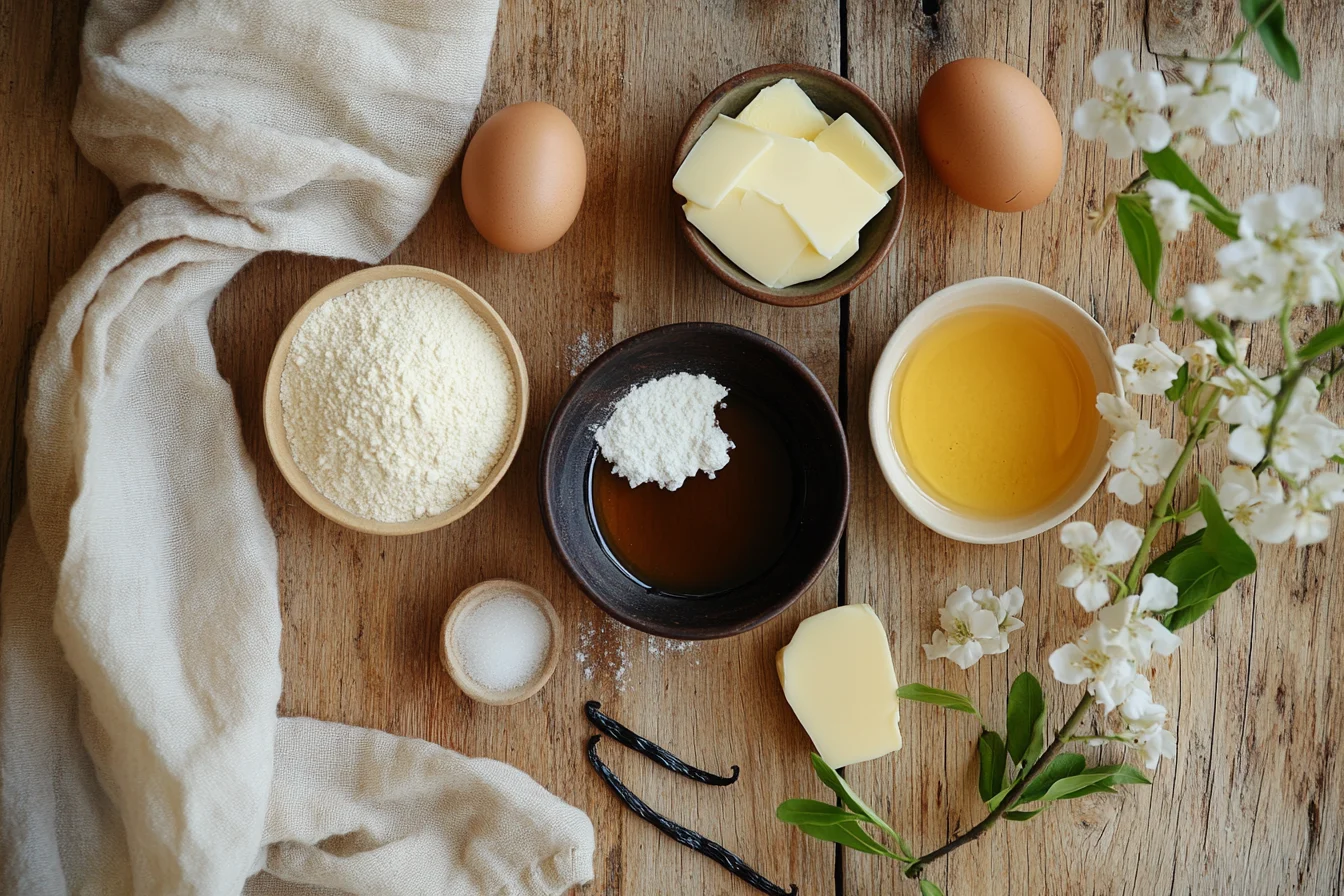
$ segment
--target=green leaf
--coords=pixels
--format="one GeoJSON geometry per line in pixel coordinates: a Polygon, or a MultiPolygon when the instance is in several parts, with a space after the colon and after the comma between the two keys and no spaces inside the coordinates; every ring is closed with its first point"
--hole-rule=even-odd
{"type": "Polygon", "coordinates": [[[884,846],[875,840],[862,829],[857,822],[850,821],[837,824],[797,824],[798,829],[806,835],[816,839],[840,844],[862,852],[899,860],[904,858],[884,846]]]}
{"type": "Polygon", "coordinates": [[[1034,778],[1028,783],[1019,797],[1015,805],[1032,802],[1042,798],[1052,785],[1056,782],[1082,773],[1086,767],[1086,761],[1081,754],[1065,752],[1058,755],[1034,778]]]}
{"type": "Polygon", "coordinates": [[[1136,769],[1127,765],[1113,765],[1092,768],[1083,773],[1061,778],[1052,783],[1040,799],[1045,802],[1078,798],[1108,789],[1116,784],[1150,784],[1149,779],[1136,769]]]}
{"type": "Polygon", "coordinates": [[[1283,3],[1275,0],[1240,0],[1241,12],[1249,23],[1261,22],[1256,32],[1269,57],[1292,81],[1301,81],[1301,67],[1297,50],[1286,32],[1286,17],[1283,3]],[[1261,20],[1266,8],[1272,4],[1274,8],[1261,20]]]}
{"type": "Polygon", "coordinates": [[[1171,401],[1178,401],[1183,397],[1187,390],[1189,385],[1189,362],[1182,364],[1178,371],[1176,378],[1171,385],[1165,392],[1166,397],[1171,401]]]}
{"type": "Polygon", "coordinates": [[[1117,221],[1141,281],[1154,301],[1158,301],[1158,286],[1160,277],[1162,257],[1162,244],[1155,221],[1148,206],[1133,194],[1122,194],[1117,201],[1116,210],[1117,221]]]}
{"type": "Polygon", "coordinates": [[[1014,810],[1006,811],[1003,817],[1009,820],[1022,822],[1029,820],[1048,808],[1048,803],[1037,808],[1026,810],[1014,810]]]}
{"type": "Polygon", "coordinates": [[[1202,210],[1211,224],[1233,240],[1239,237],[1237,228],[1239,216],[1228,209],[1194,172],[1175,150],[1169,146],[1155,153],[1143,152],[1143,159],[1149,171],[1155,178],[1168,181],[1200,198],[1207,207],[1202,210]]]}
{"type": "Polygon", "coordinates": [[[1255,553],[1236,532],[1225,518],[1213,487],[1209,481],[1201,477],[1199,505],[1206,522],[1205,535],[1201,543],[1203,548],[1215,556],[1223,570],[1236,580],[1255,572],[1257,565],[1255,553]]]}
{"type": "Polygon", "coordinates": [[[897,689],[897,696],[902,699],[931,704],[979,716],[979,712],[971,702],[969,698],[956,692],[931,687],[917,683],[911,683],[897,689]]]}
{"type": "Polygon", "coordinates": [[[815,825],[837,824],[849,821],[862,821],[866,819],[841,807],[815,800],[805,799],[790,799],[780,804],[775,814],[778,820],[791,824],[800,825],[804,824],[815,825]]]}
{"type": "Polygon", "coordinates": [[[1307,362],[1326,354],[1341,346],[1344,346],[1344,321],[1323,329],[1299,348],[1298,355],[1302,362],[1307,362]]]}
{"type": "Polygon", "coordinates": [[[1030,672],[1024,672],[1016,677],[1010,689],[1007,704],[1007,751],[1018,766],[1034,762],[1044,749],[1046,716],[1046,705],[1039,681],[1030,672]]]}
{"type": "Polygon", "coordinates": [[[920,896],[944,896],[943,891],[933,882],[926,879],[921,879],[919,883],[920,889],[920,896]]]}
{"type": "Polygon", "coordinates": [[[893,829],[850,788],[846,781],[817,754],[813,752],[810,759],[815,772],[822,783],[836,794],[844,805],[867,821],[877,826],[890,835],[909,853],[908,846],[900,835],[893,829]]]}
{"type": "Polygon", "coordinates": [[[978,741],[979,767],[979,791],[982,801],[988,803],[1003,787],[1006,758],[1005,743],[995,731],[983,730],[978,741]]]}
{"type": "Polygon", "coordinates": [[[1206,521],[1205,528],[1182,538],[1150,565],[1148,572],[1166,578],[1178,588],[1178,601],[1176,606],[1164,614],[1164,624],[1173,631],[1191,624],[1212,609],[1216,599],[1240,579],[1255,571],[1256,563],[1254,552],[1240,537],[1226,520],[1212,487],[1206,480],[1201,480],[1199,508],[1206,521]]]}

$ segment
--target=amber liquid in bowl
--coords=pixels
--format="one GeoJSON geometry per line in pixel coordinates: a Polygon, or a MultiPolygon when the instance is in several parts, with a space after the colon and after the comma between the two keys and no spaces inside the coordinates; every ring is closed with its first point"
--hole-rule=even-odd
{"type": "Polygon", "coordinates": [[[1056,323],[1034,312],[1008,305],[991,305],[954,313],[932,324],[912,345],[895,372],[889,398],[889,431],[898,456],[924,494],[950,510],[983,519],[1011,519],[1039,511],[1063,495],[1085,469],[1094,448],[1100,418],[1094,406],[1097,389],[1091,368],[1075,341],[1056,323]]]}
{"type": "Polygon", "coordinates": [[[612,472],[611,464],[595,452],[590,472],[589,497],[593,524],[608,554],[630,577],[652,591],[682,597],[710,597],[752,581],[770,569],[781,557],[795,524],[796,499],[801,498],[801,483],[785,440],[770,419],[750,401],[730,394],[724,407],[716,411],[719,424],[733,442],[729,463],[711,479],[702,473],[686,480],[680,488],[670,492],[651,482],[632,488],[627,480],[612,472]]]}

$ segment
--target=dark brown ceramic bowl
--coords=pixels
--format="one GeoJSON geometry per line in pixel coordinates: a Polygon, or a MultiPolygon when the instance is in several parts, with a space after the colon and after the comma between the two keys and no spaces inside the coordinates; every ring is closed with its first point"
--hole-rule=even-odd
{"type": "Polygon", "coordinates": [[[835,552],[848,511],[849,469],[846,439],[839,419],[824,387],[801,361],[773,341],[744,329],[716,323],[686,323],[661,327],[623,341],[603,354],[576,379],[555,410],[541,449],[539,495],[544,523],[556,552],[573,577],[596,604],[619,621],[650,634],[669,638],[697,640],[731,636],[750,630],[782,612],[808,588],[835,552]],[[760,408],[777,428],[790,450],[800,486],[787,543],[775,565],[751,582],[714,596],[693,598],[665,594],[639,584],[613,560],[602,543],[590,511],[589,474],[597,451],[593,431],[609,418],[613,405],[636,385],[677,372],[709,375],[730,390],[728,401],[740,395],[760,408]]]}
{"type": "MultiPolygon", "coordinates": [[[[672,171],[676,172],[696,141],[721,114],[735,118],[760,90],[786,78],[793,78],[820,110],[835,119],[847,112],[884,148],[903,173],[906,169],[901,146],[888,115],[863,91],[847,79],[827,70],[802,64],[775,64],[746,71],[728,80],[712,91],[692,114],[677,145],[672,171]]],[[[906,197],[905,177],[890,191],[891,201],[862,229],[857,254],[825,277],[779,289],[768,287],[738,268],[688,221],[681,210],[682,198],[673,194],[682,233],[697,256],[719,279],[740,293],[765,303],[799,308],[831,301],[851,291],[872,275],[891,249],[901,226],[906,197]]]]}

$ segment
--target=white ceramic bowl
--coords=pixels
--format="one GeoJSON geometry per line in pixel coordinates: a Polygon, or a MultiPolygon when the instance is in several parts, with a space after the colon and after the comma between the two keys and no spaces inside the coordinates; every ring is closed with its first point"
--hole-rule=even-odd
{"type": "Polygon", "coordinates": [[[1010,305],[1036,312],[1057,324],[1076,342],[1090,366],[1099,391],[1110,389],[1116,394],[1123,394],[1108,336],[1095,320],[1071,300],[1044,286],[1023,279],[1007,277],[986,277],[955,284],[933,294],[905,317],[888,342],[874,371],[869,400],[870,439],[883,474],[893,492],[910,513],[930,528],[953,539],[969,543],[994,544],[1018,541],[1055,527],[1074,513],[1092,496],[1107,474],[1110,428],[1102,423],[1086,466],[1073,485],[1050,504],[1030,514],[1016,518],[993,520],[980,519],[955,512],[934,501],[916,484],[900,458],[890,436],[889,394],[896,370],[914,341],[932,324],[953,313],[980,306],[1010,305]]]}

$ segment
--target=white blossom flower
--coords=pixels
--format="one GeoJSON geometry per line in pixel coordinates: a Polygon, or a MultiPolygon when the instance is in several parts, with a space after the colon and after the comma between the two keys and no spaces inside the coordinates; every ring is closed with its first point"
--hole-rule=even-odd
{"type": "Polygon", "coordinates": [[[1116,437],[1137,428],[1141,421],[1138,411],[1123,397],[1104,392],[1098,394],[1096,401],[1096,408],[1101,416],[1112,428],[1116,437]]]}
{"type": "Polygon", "coordinates": [[[939,612],[941,628],[932,634],[931,643],[922,645],[928,659],[947,658],[964,670],[973,665],[983,656],[1006,652],[1008,648],[1007,635],[1024,625],[1017,616],[1024,602],[1020,587],[1012,589],[997,597],[989,588],[973,591],[963,584],[951,594],[939,612]]]}
{"type": "MultiPolygon", "coordinates": [[[[1189,374],[1192,381],[1207,382],[1222,366],[1222,361],[1217,350],[1217,343],[1212,339],[1200,339],[1183,348],[1180,353],[1188,366],[1189,374]]],[[[1234,349],[1237,358],[1244,362],[1249,348],[1249,338],[1239,337],[1235,340],[1234,349]]]]}
{"type": "Polygon", "coordinates": [[[1084,631],[1076,642],[1067,644],[1054,651],[1049,658],[1049,664],[1056,680],[1066,684],[1087,684],[1087,688],[1107,714],[1129,698],[1139,676],[1127,646],[1106,637],[1105,626],[1098,621],[1084,631]]]}
{"type": "Polygon", "coordinates": [[[1109,480],[1108,491],[1130,505],[1139,504],[1144,499],[1144,488],[1162,483],[1171,472],[1181,452],[1181,444],[1173,439],[1167,438],[1145,421],[1140,421],[1137,427],[1116,437],[1109,450],[1107,456],[1112,465],[1121,470],[1109,480]]]}
{"type": "Polygon", "coordinates": [[[1182,73],[1188,83],[1173,85],[1167,89],[1167,97],[1171,110],[1171,128],[1179,132],[1198,127],[1204,130],[1209,140],[1216,145],[1229,145],[1273,132],[1279,124],[1280,113],[1276,105],[1266,97],[1257,96],[1258,79],[1256,75],[1234,62],[1213,64],[1187,62],[1182,65],[1182,73]]]}
{"type": "Polygon", "coordinates": [[[1125,728],[1118,735],[1126,743],[1140,750],[1144,756],[1145,768],[1154,769],[1162,758],[1174,759],[1176,752],[1175,735],[1164,727],[1168,716],[1166,708],[1152,700],[1150,684],[1144,676],[1136,676],[1128,695],[1118,709],[1125,728]]]}
{"type": "Polygon", "coordinates": [[[1344,235],[1321,227],[1319,219],[1324,207],[1320,191],[1313,186],[1299,185],[1277,194],[1257,194],[1243,204],[1239,225],[1239,239],[1221,248],[1217,254],[1222,276],[1212,283],[1191,285],[1182,301],[1182,307],[1198,320],[1217,312],[1234,319],[1258,321],[1277,317],[1285,308],[1341,300],[1340,276],[1344,273],[1344,235]]]}
{"type": "Polygon", "coordinates": [[[1074,111],[1073,129],[1085,139],[1102,139],[1107,143],[1109,157],[1117,159],[1129,157],[1138,149],[1156,153],[1171,141],[1172,129],[1161,113],[1166,103],[1166,86],[1160,73],[1135,71],[1131,53],[1125,50],[1109,50],[1098,55],[1092,62],[1091,71],[1101,90],[1101,97],[1090,99],[1074,111]]]}
{"type": "MultiPolygon", "coordinates": [[[[1320,393],[1314,382],[1303,376],[1296,382],[1293,393],[1275,429],[1271,461],[1276,470],[1295,481],[1304,480],[1323,465],[1337,452],[1344,437],[1344,429],[1316,410],[1320,393]]],[[[1219,419],[1236,426],[1228,437],[1228,455],[1234,460],[1247,464],[1257,464],[1264,458],[1274,413],[1273,401],[1258,390],[1247,388],[1245,379],[1236,371],[1228,371],[1225,376],[1213,378],[1219,385],[1234,391],[1220,398],[1219,419]],[[1245,394],[1236,394],[1236,390],[1243,390],[1245,394]]],[[[1276,394],[1279,387],[1278,377],[1264,381],[1276,394]]]]}
{"type": "MultiPolygon", "coordinates": [[[[1249,466],[1234,464],[1226,467],[1221,474],[1217,496],[1219,504],[1227,520],[1242,539],[1248,542],[1252,541],[1262,512],[1265,506],[1284,503],[1284,493],[1282,485],[1273,469],[1266,469],[1257,476],[1249,466]]],[[[1202,512],[1196,511],[1185,521],[1185,530],[1187,534],[1203,529],[1207,524],[1202,512]]]]}
{"type": "Polygon", "coordinates": [[[1111,567],[1132,560],[1137,553],[1143,535],[1142,530],[1131,524],[1119,520],[1109,522],[1099,537],[1093,525],[1087,522],[1071,522],[1061,528],[1061,543],[1073,552],[1074,560],[1061,571],[1057,581],[1059,585],[1073,589],[1078,602],[1087,610],[1094,611],[1109,602],[1111,596],[1109,578],[1111,567]]]}
{"type": "Polygon", "coordinates": [[[1329,536],[1329,512],[1344,501],[1344,474],[1336,472],[1321,472],[1304,487],[1292,493],[1285,502],[1266,507],[1257,518],[1253,531],[1260,540],[1271,543],[1284,543],[1291,537],[1301,546],[1317,543],[1329,536]]]}
{"type": "Polygon", "coordinates": [[[1184,360],[1163,342],[1156,327],[1148,323],[1142,323],[1136,331],[1133,342],[1121,346],[1114,351],[1115,364],[1121,373],[1126,390],[1139,395],[1153,395],[1162,393],[1172,385],[1184,360]]]}
{"type": "Polygon", "coordinates": [[[1130,657],[1138,664],[1147,662],[1153,653],[1170,656],[1180,644],[1181,639],[1150,614],[1159,611],[1176,607],[1178,596],[1177,587],[1167,579],[1150,573],[1143,577],[1141,589],[1138,594],[1131,594],[1100,610],[1097,618],[1103,624],[1102,636],[1110,646],[1129,651],[1130,657]]]}
{"type": "Polygon", "coordinates": [[[1194,217],[1191,205],[1191,194],[1170,181],[1159,179],[1151,179],[1143,187],[1149,198],[1150,210],[1157,226],[1161,239],[1165,242],[1172,242],[1179,234],[1188,230],[1193,223],[1194,217]]]}

